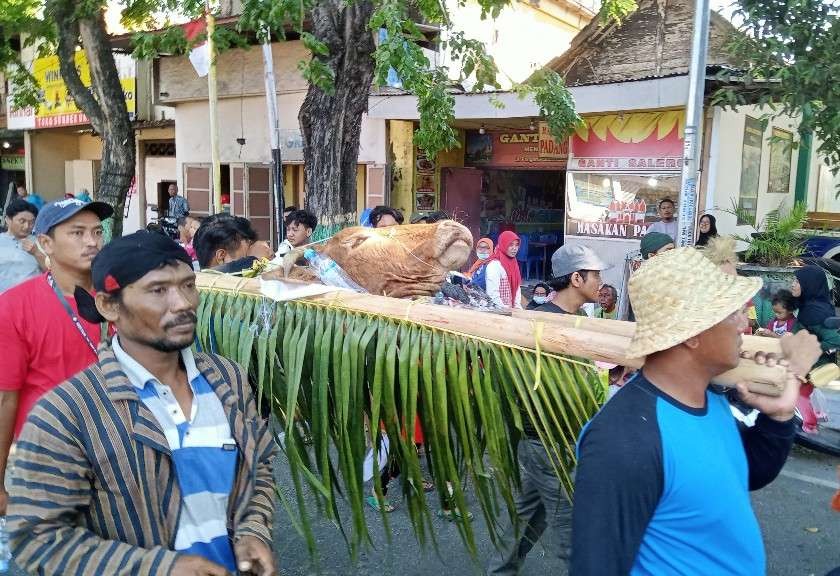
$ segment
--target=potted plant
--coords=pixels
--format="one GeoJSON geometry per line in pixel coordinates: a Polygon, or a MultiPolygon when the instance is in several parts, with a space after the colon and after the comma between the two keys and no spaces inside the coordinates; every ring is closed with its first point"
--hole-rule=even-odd
{"type": "MultiPolygon", "coordinates": [[[[739,273],[748,276],[760,276],[763,281],[763,288],[754,299],[759,325],[764,326],[772,317],[772,297],[779,290],[790,286],[796,268],[802,265],[800,259],[805,251],[805,242],[808,234],[803,228],[807,220],[807,205],[799,201],[790,208],[782,206],[768,213],[764,219],[754,226],[755,231],[747,236],[741,235],[733,235],[738,240],[747,244],[747,249],[740,253],[744,263],[739,266],[739,273]]],[[[751,215],[745,214],[733,203],[733,208],[727,212],[737,215],[740,222],[751,220],[751,215]]]]}

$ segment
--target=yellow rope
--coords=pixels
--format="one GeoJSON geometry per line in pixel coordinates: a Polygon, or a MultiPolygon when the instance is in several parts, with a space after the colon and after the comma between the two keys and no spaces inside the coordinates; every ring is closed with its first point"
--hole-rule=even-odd
{"type": "Polygon", "coordinates": [[[531,323],[534,329],[536,362],[534,391],[538,390],[541,383],[541,341],[544,327],[544,323],[539,321],[532,321],[531,323]]]}

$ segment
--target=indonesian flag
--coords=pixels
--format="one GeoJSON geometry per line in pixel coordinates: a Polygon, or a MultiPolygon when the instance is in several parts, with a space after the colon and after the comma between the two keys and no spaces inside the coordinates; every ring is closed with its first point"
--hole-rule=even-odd
{"type": "MultiPolygon", "coordinates": [[[[211,57],[207,40],[193,47],[190,52],[189,59],[200,78],[208,75],[211,61],[211,57]]],[[[183,25],[187,41],[191,43],[199,36],[206,33],[206,20],[202,18],[183,25]]]]}

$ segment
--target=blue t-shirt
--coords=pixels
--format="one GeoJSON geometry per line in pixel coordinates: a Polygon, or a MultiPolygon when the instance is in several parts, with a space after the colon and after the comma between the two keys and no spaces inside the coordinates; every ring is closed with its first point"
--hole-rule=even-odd
{"type": "Polygon", "coordinates": [[[765,554],[759,526],[751,507],[749,492],[769,484],[782,468],[792,444],[794,432],[792,421],[781,423],[760,415],[754,427],[739,429],[724,396],[707,390],[705,408],[692,408],[672,399],[639,373],[584,427],[578,446],[579,460],[575,486],[571,575],[667,574],[672,575],[759,575],[765,573],[765,554]]]}
{"type": "MultiPolygon", "coordinates": [[[[35,257],[23,249],[21,242],[9,233],[0,233],[0,293],[1,293],[40,273],[39,263],[35,257]]],[[[36,238],[31,235],[28,239],[34,243],[36,238]]]]}

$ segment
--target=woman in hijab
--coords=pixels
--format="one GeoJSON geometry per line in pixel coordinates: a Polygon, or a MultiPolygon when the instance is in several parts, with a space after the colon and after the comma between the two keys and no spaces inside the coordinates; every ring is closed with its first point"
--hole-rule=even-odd
{"type": "MultiPolygon", "coordinates": [[[[840,333],[835,329],[825,328],[824,323],[826,319],[837,315],[831,297],[827,278],[822,268],[812,265],[797,269],[790,290],[795,299],[794,305],[798,307],[797,320],[793,332],[805,329],[816,336],[824,353],[814,366],[818,366],[836,361],[837,355],[835,351],[840,348],[840,333]]],[[[817,416],[809,399],[814,388],[810,381],[800,387],[800,399],[797,404],[803,420],[802,429],[808,433],[818,433],[817,416]]]]}
{"type": "Polygon", "coordinates": [[[710,239],[718,236],[718,232],[716,226],[716,218],[709,214],[704,214],[700,219],[698,223],[699,236],[695,246],[707,246],[710,239]]]}
{"type": "Polygon", "coordinates": [[[493,241],[489,238],[484,237],[479,240],[476,245],[475,251],[477,259],[470,268],[466,275],[471,278],[475,272],[482,266],[486,265],[490,261],[494,248],[493,241]]]}
{"type": "Polygon", "coordinates": [[[508,308],[522,308],[521,281],[521,274],[516,256],[521,243],[519,238],[513,231],[505,231],[500,235],[496,249],[486,269],[486,293],[497,305],[508,308]]]}
{"type": "Polygon", "coordinates": [[[822,268],[810,264],[796,270],[794,279],[791,285],[791,292],[796,299],[795,304],[798,308],[797,321],[793,332],[806,329],[817,337],[825,354],[816,365],[824,364],[835,360],[835,354],[828,354],[829,350],[840,349],[840,333],[835,329],[829,329],[824,326],[825,319],[837,316],[832,300],[826,275],[822,268]]]}
{"type": "Polygon", "coordinates": [[[526,309],[533,310],[541,306],[549,301],[549,296],[551,289],[548,284],[541,282],[535,285],[531,302],[527,305],[526,309]]]}

